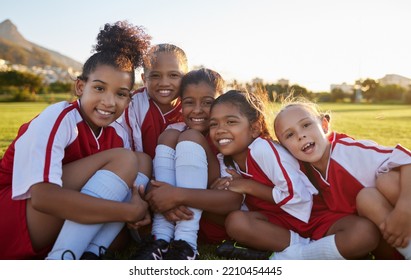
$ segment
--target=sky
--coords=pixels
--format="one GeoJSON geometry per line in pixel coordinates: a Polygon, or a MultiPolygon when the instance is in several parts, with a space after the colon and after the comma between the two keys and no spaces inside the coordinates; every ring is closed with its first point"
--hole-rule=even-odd
{"type": "Polygon", "coordinates": [[[260,78],[266,83],[275,83],[280,79],[288,79],[291,84],[297,84],[313,91],[330,91],[330,84],[353,83],[358,79],[379,79],[388,74],[396,74],[411,78],[411,1],[407,0],[203,0],[74,0],[67,1],[56,0],[0,0],[0,21],[10,19],[27,40],[70,57],[82,63],[89,57],[99,31],[104,24],[124,20],[143,27],[152,38],[152,43],[171,43],[179,46],[186,52],[190,67],[203,66],[217,71],[228,81],[250,82],[255,78],[260,78]]]}

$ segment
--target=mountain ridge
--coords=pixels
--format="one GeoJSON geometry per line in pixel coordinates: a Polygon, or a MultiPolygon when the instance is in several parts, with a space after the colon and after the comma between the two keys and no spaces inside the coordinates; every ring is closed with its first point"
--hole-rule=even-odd
{"type": "Polygon", "coordinates": [[[81,63],[56,51],[48,49],[25,39],[23,35],[19,32],[17,27],[11,20],[7,19],[0,23],[0,58],[8,61],[13,64],[21,64],[29,66],[38,66],[42,67],[47,66],[53,66],[63,68],[73,68],[73,70],[80,71],[82,67],[81,63]]]}

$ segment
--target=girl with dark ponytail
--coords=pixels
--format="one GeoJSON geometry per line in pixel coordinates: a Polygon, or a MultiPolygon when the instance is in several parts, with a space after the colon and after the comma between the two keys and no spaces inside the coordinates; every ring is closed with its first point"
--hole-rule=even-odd
{"type": "Polygon", "coordinates": [[[120,117],[131,100],[130,93],[133,87],[135,78],[135,69],[142,66],[143,57],[149,45],[150,38],[141,27],[134,26],[125,21],[121,21],[114,24],[106,24],[98,35],[94,53],[84,64],[82,74],[75,80],[75,91],[78,99],[72,103],[62,102],[51,105],[31,121],[21,127],[16,138],[9,147],[0,163],[0,210],[2,214],[0,218],[0,259],[38,259],[47,257],[49,259],[79,259],[83,256],[98,258],[102,249],[107,248],[125,225],[137,226],[147,222],[148,211],[147,203],[142,200],[133,185],[146,184],[151,173],[151,164],[143,154],[136,154],[130,150],[127,133],[116,120],[120,117]]]}

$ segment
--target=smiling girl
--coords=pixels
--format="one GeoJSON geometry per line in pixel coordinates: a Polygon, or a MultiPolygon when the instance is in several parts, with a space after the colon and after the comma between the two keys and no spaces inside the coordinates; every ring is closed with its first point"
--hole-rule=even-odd
{"type": "Polygon", "coordinates": [[[380,229],[382,235],[388,244],[394,247],[407,259],[411,259],[411,245],[409,241],[411,237],[411,209],[409,201],[411,200],[411,152],[400,145],[393,147],[385,147],[368,140],[356,140],[344,134],[331,131],[329,115],[321,113],[317,105],[303,100],[286,104],[280,111],[275,120],[275,132],[280,142],[299,160],[305,163],[306,173],[312,178],[329,208],[333,211],[352,214],[358,213],[372,220],[380,229]]]}
{"type": "MultiPolygon", "coordinates": [[[[375,226],[366,219],[344,213],[332,212],[327,208],[317,190],[301,170],[299,163],[284,147],[270,138],[264,117],[263,101],[250,93],[234,91],[230,91],[216,99],[211,110],[210,135],[215,145],[224,156],[225,163],[239,172],[243,178],[232,180],[226,188],[230,191],[245,194],[245,203],[251,211],[235,211],[229,214],[225,223],[228,233],[232,238],[245,246],[274,253],[270,259],[329,259],[360,258],[366,256],[368,252],[376,247],[378,236],[375,226]]],[[[246,248],[228,243],[232,245],[221,244],[217,252],[226,257],[249,258],[253,255],[246,248]]]]}
{"type": "Polygon", "coordinates": [[[108,247],[126,223],[133,225],[144,220],[147,214],[147,205],[140,197],[137,191],[131,189],[140,169],[151,170],[131,151],[126,132],[116,121],[121,115],[130,102],[130,92],[134,84],[134,70],[142,64],[142,58],[149,44],[150,37],[144,33],[141,28],[125,22],[118,22],[112,25],[106,24],[98,35],[94,54],[85,62],[82,74],[75,80],[75,89],[78,100],[71,103],[62,102],[51,105],[31,121],[21,127],[16,138],[6,151],[0,165],[0,259],[40,259],[48,255],[47,259],[80,259],[85,251],[98,257],[100,249],[108,247]]]}

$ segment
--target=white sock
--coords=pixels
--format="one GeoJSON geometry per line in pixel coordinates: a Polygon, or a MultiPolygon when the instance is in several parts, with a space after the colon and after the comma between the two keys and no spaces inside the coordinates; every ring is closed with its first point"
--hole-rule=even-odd
{"type": "MultiPolygon", "coordinates": [[[[85,251],[91,252],[100,257],[100,253],[105,253],[105,250],[111,245],[112,241],[116,238],[118,234],[122,229],[126,223],[118,222],[114,222],[112,223],[108,223],[104,224],[97,234],[93,239],[88,246],[85,251]]],[[[138,176],[143,175],[142,180],[136,179],[140,184],[145,186],[148,182],[148,177],[141,173],[138,173],[138,176]],[[145,178],[147,178],[147,182],[144,184],[145,178]]],[[[129,191],[123,202],[128,202],[131,198],[131,191],[129,191]]]]}
{"type": "Polygon", "coordinates": [[[97,255],[98,256],[100,256],[100,253],[104,253],[106,249],[110,246],[113,241],[117,236],[124,226],[126,224],[119,222],[108,223],[104,224],[93,239],[88,245],[85,251],[91,252],[97,255]]]}
{"type": "MultiPolygon", "coordinates": [[[[47,259],[62,259],[66,258],[71,259],[79,259],[93,239],[102,228],[104,224],[82,224],[67,220],[66,220],[50,253],[48,254],[47,259]],[[70,253],[64,253],[69,249],[70,253]]],[[[122,179],[112,172],[107,170],[99,170],[94,174],[84,186],[81,191],[81,193],[100,198],[117,201],[123,201],[128,196],[130,191],[126,183],[122,179]]],[[[113,237],[109,236],[107,238],[108,245],[110,244],[119,231],[113,237]]]]}
{"type": "MultiPolygon", "coordinates": [[[[208,165],[205,151],[202,146],[191,141],[183,141],[178,143],[176,149],[176,183],[178,187],[200,189],[206,189],[208,180],[208,165]]],[[[202,213],[202,209],[189,208],[194,214],[191,220],[180,221],[176,223],[175,240],[185,240],[196,252],[197,248],[197,236],[199,228],[199,223],[202,213]]]]}
{"type": "Polygon", "coordinates": [[[281,252],[274,252],[270,257],[271,260],[278,260],[289,259],[290,257],[285,252],[288,248],[293,246],[296,245],[305,245],[309,244],[311,240],[308,238],[301,237],[299,234],[291,230],[290,231],[290,243],[288,247],[284,250],[281,252]]]}
{"type": "Polygon", "coordinates": [[[410,260],[411,258],[411,241],[410,241],[407,246],[408,247],[402,248],[396,248],[400,254],[402,254],[406,260],[410,260]]]}
{"type": "Polygon", "coordinates": [[[292,260],[343,260],[344,258],[339,252],[335,243],[335,235],[331,235],[322,238],[318,240],[314,240],[307,244],[295,244],[286,248],[283,252],[274,253],[270,259],[285,260],[283,259],[292,260]]]}
{"type": "Polygon", "coordinates": [[[311,239],[310,238],[306,238],[302,237],[297,233],[291,230],[290,231],[290,245],[288,246],[294,246],[292,245],[299,244],[306,245],[310,243],[311,241],[311,239]]]}
{"type": "Polygon", "coordinates": [[[155,239],[162,239],[166,241],[166,242],[170,242],[173,239],[174,235],[175,228],[175,224],[165,219],[164,215],[163,215],[159,213],[155,213],[153,217],[152,228],[152,235],[155,236],[155,239]]]}
{"type": "Polygon", "coordinates": [[[165,145],[160,144],[156,148],[155,152],[155,156],[153,160],[153,165],[155,180],[163,182],[167,182],[169,184],[174,186],[176,185],[175,164],[175,157],[176,151],[170,147],[165,145]]]}
{"type": "Polygon", "coordinates": [[[140,172],[139,172],[136,179],[134,183],[138,188],[141,185],[143,185],[145,189],[150,179],[144,174],[140,172]]]}
{"type": "MultiPolygon", "coordinates": [[[[156,148],[155,157],[153,161],[154,174],[157,181],[165,182],[173,186],[177,185],[176,184],[175,165],[175,155],[176,151],[170,147],[165,145],[160,144],[156,148]]],[[[166,220],[166,219],[163,215],[159,213],[155,213],[153,217],[152,228],[152,235],[154,235],[156,239],[163,239],[169,243],[174,236],[175,224],[166,220]]]]}

